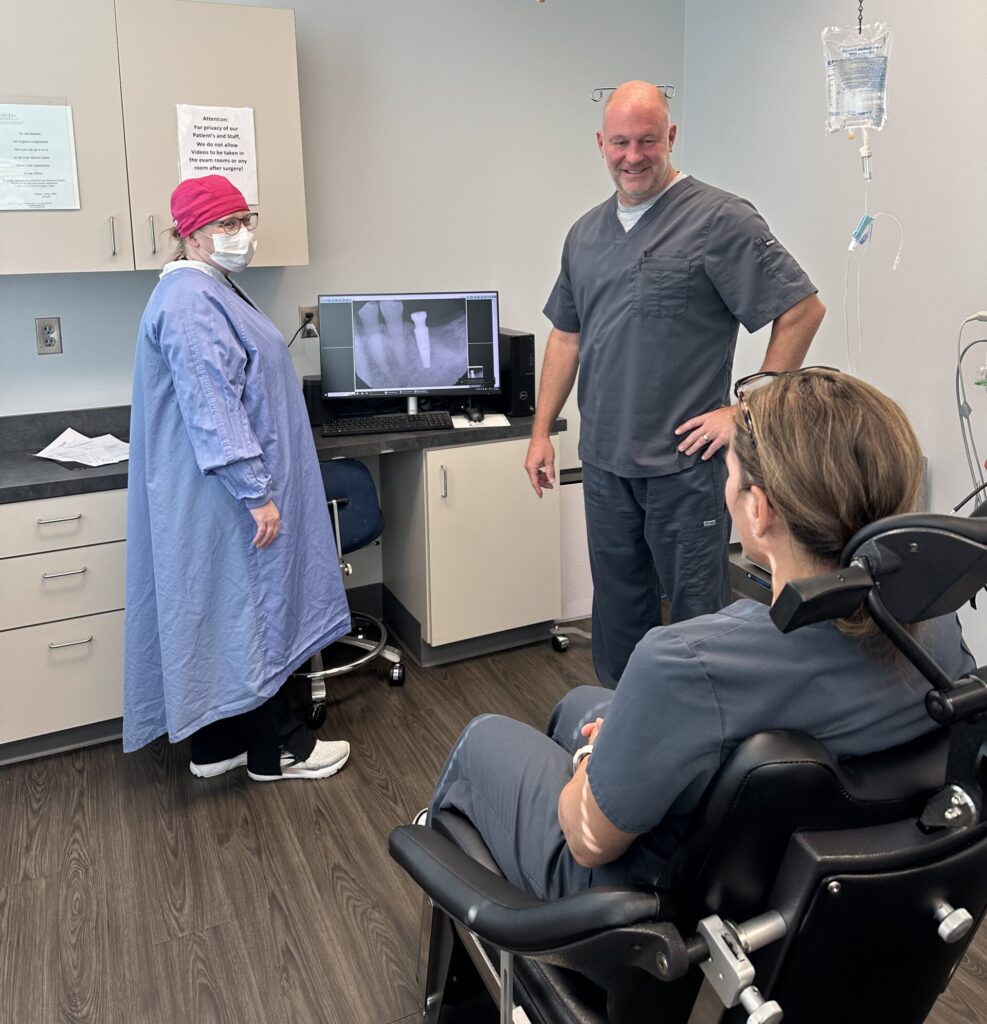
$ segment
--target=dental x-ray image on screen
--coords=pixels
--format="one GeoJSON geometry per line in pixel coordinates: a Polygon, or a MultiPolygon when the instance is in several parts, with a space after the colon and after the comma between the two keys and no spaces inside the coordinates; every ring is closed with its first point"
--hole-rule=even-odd
{"type": "Polygon", "coordinates": [[[460,299],[419,300],[411,302],[393,300],[369,301],[355,305],[354,350],[357,385],[372,390],[397,390],[454,386],[464,379],[468,370],[468,345],[466,303],[460,299]]]}
{"type": "Polygon", "coordinates": [[[493,292],[473,293],[446,293],[386,294],[319,297],[320,319],[322,390],[325,397],[459,393],[463,391],[499,391],[497,294],[493,292]]]}

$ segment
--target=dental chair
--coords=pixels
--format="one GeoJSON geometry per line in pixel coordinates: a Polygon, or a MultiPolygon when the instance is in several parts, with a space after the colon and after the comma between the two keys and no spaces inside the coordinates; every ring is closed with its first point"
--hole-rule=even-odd
{"type": "MultiPolygon", "coordinates": [[[[388,643],[389,633],[382,621],[375,616],[351,610],[351,631],[328,647],[318,652],[290,678],[301,698],[304,718],[312,728],[320,728],[326,719],[327,679],[359,669],[379,659],[387,663],[388,679],[392,686],[403,685],[405,673],[401,649],[388,643]]],[[[352,566],[344,556],[372,543],[380,537],[384,524],[376,488],[368,467],[358,460],[342,458],[319,464],[332,521],[340,568],[344,576],[352,575],[352,566]]]]}
{"type": "Polygon", "coordinates": [[[437,814],[428,826],[400,826],[390,836],[390,853],[425,892],[419,980],[424,1021],[457,1020],[446,991],[454,965],[467,954],[499,1007],[500,1022],[699,1024],[716,1021],[776,1024],[784,1016],[796,1024],[916,1024],[925,1020],[973,937],[987,907],[987,829],[983,799],[987,773],[987,668],[957,681],[947,677],[906,625],[955,611],[987,584],[987,520],[908,514],[885,519],[860,531],[847,546],[839,572],[790,583],[771,609],[772,619],[783,632],[850,614],[862,605],[931,685],[925,705],[937,728],[905,745],[869,756],[837,761],[812,737],[792,732],[762,732],[739,745],[711,782],[670,863],[660,891],[603,887],[543,902],[505,881],[469,820],[448,811],[437,814]]]}

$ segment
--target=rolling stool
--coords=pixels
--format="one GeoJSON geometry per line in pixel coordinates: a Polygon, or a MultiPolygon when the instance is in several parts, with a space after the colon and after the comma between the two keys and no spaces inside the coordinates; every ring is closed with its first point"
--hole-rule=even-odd
{"type": "MultiPolygon", "coordinates": [[[[393,687],[404,684],[405,672],[401,650],[388,642],[388,630],[378,618],[359,612],[351,612],[352,631],[311,657],[304,669],[294,672],[291,678],[299,684],[309,703],[303,718],[313,728],[319,728],[326,719],[326,682],[328,678],[356,670],[380,658],[389,663],[388,680],[393,687]]],[[[383,516],[371,474],[362,462],[352,459],[337,459],[320,466],[333,525],[341,572],[347,576],[352,574],[352,566],[342,557],[375,541],[383,531],[383,516]]]]}

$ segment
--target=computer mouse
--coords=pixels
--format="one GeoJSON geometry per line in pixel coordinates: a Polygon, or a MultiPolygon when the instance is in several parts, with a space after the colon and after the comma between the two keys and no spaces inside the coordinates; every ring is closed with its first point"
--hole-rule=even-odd
{"type": "Polygon", "coordinates": [[[476,423],[482,421],[484,418],[484,414],[483,410],[475,407],[467,407],[464,411],[464,415],[467,420],[472,423],[476,423]]]}

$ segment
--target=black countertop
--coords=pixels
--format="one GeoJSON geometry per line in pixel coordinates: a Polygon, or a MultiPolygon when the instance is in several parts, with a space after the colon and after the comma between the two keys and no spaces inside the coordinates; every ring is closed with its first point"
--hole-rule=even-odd
{"type": "Polygon", "coordinates": [[[130,424],[130,406],[117,406],[82,410],[20,415],[0,418],[0,504],[122,488],[127,486],[127,462],[100,467],[72,469],[58,462],[36,457],[34,453],[43,449],[69,427],[91,437],[110,433],[122,440],[128,440],[130,424]]]}
{"type": "MultiPolygon", "coordinates": [[[[69,426],[89,436],[111,433],[123,440],[127,440],[129,428],[129,406],[98,409],[0,418],[0,504],[126,488],[128,462],[101,467],[71,469],[57,462],[36,457],[34,453],[42,449],[69,426]]],[[[530,435],[532,418],[513,418],[508,426],[477,426],[460,429],[322,438],[317,427],[313,432],[319,460],[326,461],[342,457],[363,458],[393,452],[418,450],[525,437],[530,435]]],[[[566,420],[559,419],[554,428],[560,432],[566,430],[566,420]]]]}
{"type": "Polygon", "coordinates": [[[54,461],[35,457],[31,452],[0,453],[0,504],[40,499],[98,491],[127,488],[127,462],[93,468],[70,469],[54,461]]]}
{"type": "MultiPolygon", "coordinates": [[[[316,449],[321,462],[341,457],[362,458],[374,455],[439,447],[443,448],[483,442],[517,438],[530,436],[533,417],[511,419],[508,426],[485,426],[481,423],[474,426],[460,428],[373,435],[355,435],[327,438],[321,437],[318,427],[314,429],[316,449]]],[[[566,430],[566,420],[556,420],[554,430],[560,432],[566,430]]]]}

